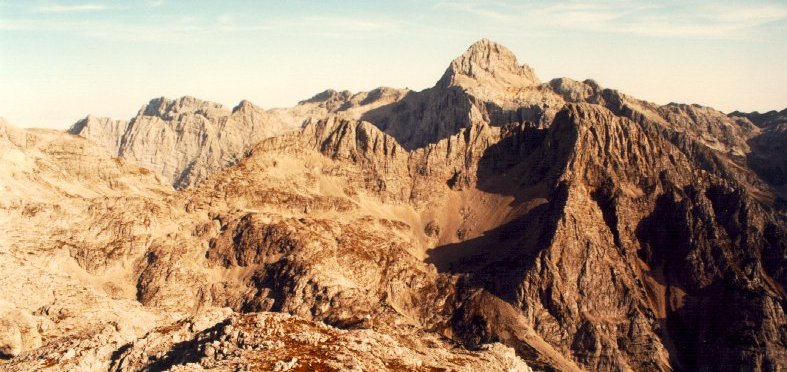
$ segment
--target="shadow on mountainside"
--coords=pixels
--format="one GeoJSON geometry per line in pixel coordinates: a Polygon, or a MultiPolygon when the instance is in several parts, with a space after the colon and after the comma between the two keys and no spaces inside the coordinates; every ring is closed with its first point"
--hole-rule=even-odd
{"type": "MultiPolygon", "coordinates": [[[[787,230],[769,218],[743,190],[730,187],[719,178],[709,184],[698,180],[678,188],[668,179],[660,180],[664,193],[651,199],[634,199],[645,215],[633,215],[634,241],[620,235],[614,188],[586,182],[591,199],[596,203],[618,249],[629,247],[621,255],[632,268],[642,264],[644,273],[631,272],[635,285],[626,284],[622,297],[641,300],[632,311],[656,322],[644,333],[659,337],[668,350],[669,364],[677,370],[738,370],[750,366],[764,370],[774,370],[785,355],[784,287],[787,282],[785,259],[787,230]],[[637,251],[638,257],[626,256],[637,251]]],[[[502,139],[485,150],[477,166],[477,188],[484,192],[513,197],[507,222],[470,239],[438,246],[428,251],[426,262],[434,264],[440,272],[461,274],[468,289],[486,291],[511,304],[521,301],[520,287],[525,281],[537,287],[542,304],[549,311],[556,302],[551,294],[556,291],[545,272],[555,268],[535,269],[545,250],[550,248],[562,218],[583,218],[565,208],[569,199],[569,183],[562,178],[583,182],[582,168],[569,168],[575,153],[590,150],[578,141],[581,108],[570,107],[559,112],[547,130],[534,126],[505,126],[502,139]]],[[[489,325],[501,323],[494,314],[481,322],[470,316],[454,326],[457,332],[469,327],[473,337],[489,341],[501,335],[489,333],[489,325]]],[[[598,182],[616,171],[602,168],[594,178],[598,182]]],[[[595,288],[586,288],[585,299],[598,295],[595,288]]],[[[586,350],[594,344],[579,344],[578,350],[586,350]]],[[[562,306],[573,300],[560,298],[557,303],[562,306]]],[[[582,342],[582,332],[577,332],[575,341],[582,342]]]]}
{"type": "Polygon", "coordinates": [[[761,358],[777,349],[767,341],[773,338],[772,332],[782,332],[781,340],[786,334],[784,324],[779,331],[768,327],[783,322],[778,315],[785,306],[783,287],[787,281],[784,266],[785,238],[787,231],[765,219],[763,228],[757,226],[759,210],[745,196],[744,192],[716,185],[705,188],[694,187],[672,188],[657,198],[653,211],[638,223],[636,233],[639,245],[638,257],[651,268],[646,278],[649,295],[663,304],[663,313],[655,314],[661,326],[660,336],[669,350],[671,362],[679,369],[692,370],[707,368],[711,370],[737,369],[760,364],[760,369],[767,370],[774,357],[761,358]],[[746,319],[746,321],[730,323],[734,319],[746,319]],[[759,351],[745,345],[758,345],[759,351]]]}
{"type": "Polygon", "coordinates": [[[461,89],[456,87],[446,88],[433,87],[419,92],[409,92],[400,100],[369,111],[362,115],[361,120],[370,122],[387,134],[392,135],[407,151],[416,149],[458,133],[460,129],[470,125],[469,114],[472,105],[469,96],[461,89]]]}
{"type": "Polygon", "coordinates": [[[780,215],[783,220],[787,221],[787,154],[787,123],[779,123],[764,127],[760,134],[746,141],[752,150],[746,154],[746,165],[761,179],[769,185],[774,194],[773,206],[780,215]]]}
{"type": "Polygon", "coordinates": [[[482,119],[490,125],[498,127],[515,124],[539,123],[545,114],[539,105],[524,106],[513,110],[506,110],[494,103],[481,101],[467,93],[462,87],[451,87],[434,87],[418,92],[409,92],[400,100],[366,112],[361,116],[361,120],[368,121],[387,134],[392,136],[408,151],[423,147],[457,134],[464,128],[469,128],[472,124],[471,116],[474,110],[481,114],[482,119]]]}
{"type": "Polygon", "coordinates": [[[428,251],[427,263],[434,264],[440,272],[466,274],[473,286],[485,289],[499,297],[509,301],[515,301],[516,287],[527,271],[531,269],[538,255],[550,242],[562,213],[568,193],[568,184],[561,183],[554,191],[549,201],[531,209],[526,213],[494,229],[487,231],[478,237],[459,242],[442,245],[428,251]]]}
{"type": "Polygon", "coordinates": [[[568,183],[559,180],[571,157],[577,138],[577,132],[568,112],[560,112],[548,128],[540,129],[530,122],[518,125],[504,126],[501,140],[487,148],[478,163],[476,172],[478,189],[484,192],[515,197],[510,204],[511,212],[506,222],[472,239],[441,245],[429,250],[426,262],[434,264],[440,272],[466,274],[471,282],[508,301],[513,301],[516,295],[516,287],[527,271],[531,269],[539,253],[549,245],[556,230],[558,221],[563,215],[568,196],[568,183]]]}

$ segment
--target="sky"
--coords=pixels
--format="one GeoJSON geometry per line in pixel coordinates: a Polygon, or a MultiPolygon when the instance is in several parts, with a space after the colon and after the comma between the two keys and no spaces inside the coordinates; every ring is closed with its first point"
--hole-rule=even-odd
{"type": "Polygon", "coordinates": [[[383,86],[420,90],[433,86],[452,60],[476,40],[487,37],[508,47],[544,81],[559,77],[597,80],[601,85],[662,105],[670,102],[697,103],[721,110],[764,111],[787,108],[787,1],[676,1],[630,0],[566,1],[423,0],[383,1],[176,1],[172,0],[124,1],[52,0],[0,1],[0,115],[16,126],[64,129],[88,114],[129,120],[150,98],[192,96],[232,107],[244,98],[264,108],[291,106],[326,89],[361,91],[383,86]]]}

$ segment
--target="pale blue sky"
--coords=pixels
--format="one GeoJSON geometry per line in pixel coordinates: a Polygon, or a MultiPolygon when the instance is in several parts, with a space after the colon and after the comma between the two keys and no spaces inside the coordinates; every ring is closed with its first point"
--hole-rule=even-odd
{"type": "Polygon", "coordinates": [[[461,53],[475,40],[486,37],[506,45],[543,80],[564,76],[577,79],[594,78],[602,85],[657,103],[680,102],[705,104],[724,111],[784,109],[787,105],[787,1],[673,1],[619,0],[584,2],[574,1],[212,1],[33,1],[0,1],[0,116],[19,126],[65,128],[88,113],[128,120],[150,97],[190,95],[230,106],[245,98],[265,108],[289,106],[327,88],[357,91],[383,86],[423,89],[434,85],[452,59],[461,53]]]}

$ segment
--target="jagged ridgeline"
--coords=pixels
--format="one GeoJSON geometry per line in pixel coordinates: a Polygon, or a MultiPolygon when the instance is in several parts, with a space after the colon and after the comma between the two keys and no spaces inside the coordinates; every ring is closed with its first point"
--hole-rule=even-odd
{"type": "Polygon", "coordinates": [[[0,304],[0,369],[23,370],[257,369],[266,370],[534,370],[670,371],[779,370],[787,368],[786,266],[787,254],[787,112],[724,114],[712,108],[681,104],[655,105],[603,87],[591,80],[556,79],[543,83],[504,46],[482,39],[453,61],[434,87],[419,92],[387,88],[358,93],[326,91],[291,108],[264,110],[244,100],[232,110],[190,97],[152,100],[127,122],[89,116],[67,131],[23,130],[0,123],[0,181],[6,194],[0,201],[0,270],[6,294],[0,304]]]}

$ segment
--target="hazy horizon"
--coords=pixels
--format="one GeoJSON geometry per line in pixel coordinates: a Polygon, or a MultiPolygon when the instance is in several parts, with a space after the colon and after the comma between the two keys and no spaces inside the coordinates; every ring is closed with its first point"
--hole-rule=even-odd
{"type": "Polygon", "coordinates": [[[192,96],[231,107],[245,99],[265,108],[287,107],[327,89],[363,91],[382,86],[420,90],[433,86],[450,62],[477,39],[489,38],[513,50],[520,62],[532,66],[542,82],[559,77],[596,80],[599,84],[654,103],[696,103],[728,112],[781,110],[787,106],[787,4],[773,1],[753,1],[742,4],[703,1],[687,4],[673,0],[656,5],[643,0],[582,2],[431,1],[367,2],[352,5],[331,1],[317,3],[294,1],[284,3],[240,1],[203,4],[162,0],[139,2],[47,1],[0,2],[0,115],[16,126],[64,129],[89,114],[129,120],[150,98],[192,96]]]}

